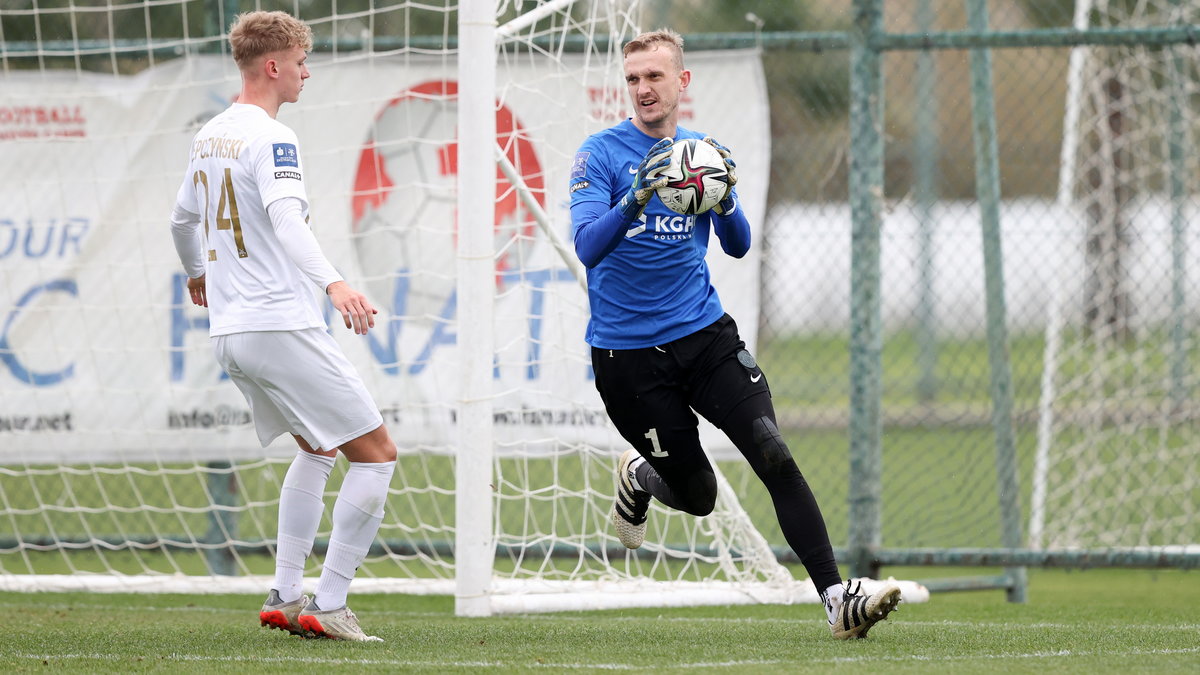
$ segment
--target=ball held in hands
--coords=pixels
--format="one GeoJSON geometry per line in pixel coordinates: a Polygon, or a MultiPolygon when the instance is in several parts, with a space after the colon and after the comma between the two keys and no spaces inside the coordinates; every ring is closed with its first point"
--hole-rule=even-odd
{"type": "Polygon", "coordinates": [[[732,172],[733,162],[728,157],[728,150],[711,140],[683,139],[673,143],[669,166],[660,174],[667,179],[666,184],[656,189],[659,197],[666,206],[675,212],[686,215],[696,215],[704,213],[715,207],[729,196],[737,177],[732,172]]]}

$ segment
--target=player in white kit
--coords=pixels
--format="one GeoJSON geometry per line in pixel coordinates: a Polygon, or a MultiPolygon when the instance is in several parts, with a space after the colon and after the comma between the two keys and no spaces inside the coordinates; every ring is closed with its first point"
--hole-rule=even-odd
{"type": "Polygon", "coordinates": [[[349,286],[326,259],[308,225],[308,206],[296,133],[275,119],[281,104],[297,101],[309,72],[305,62],[313,39],[308,25],[281,11],[239,14],[230,32],[231,51],[243,78],[238,101],[204,125],[192,142],[188,167],[170,220],[174,243],[189,278],[187,284],[192,302],[209,308],[210,335],[217,360],[244,395],[250,407],[259,439],[264,447],[283,432],[292,434],[301,448],[286,474],[281,492],[275,579],[260,614],[260,623],[300,635],[352,640],[380,640],[364,633],[346,603],[349,586],[378,532],[397,453],[376,405],[352,365],[329,334],[310,284],[323,288],[347,327],[362,335],[373,325],[376,311],[366,297],[349,286]],[[323,510],[322,495],[339,449],[350,463],[333,508],[331,540],[313,598],[302,594],[304,562],[311,551],[323,510]]]}

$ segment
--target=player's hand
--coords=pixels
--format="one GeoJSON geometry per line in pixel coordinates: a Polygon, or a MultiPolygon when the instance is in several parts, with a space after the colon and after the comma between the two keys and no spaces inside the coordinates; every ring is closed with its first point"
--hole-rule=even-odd
{"type": "Polygon", "coordinates": [[[337,281],[327,286],[327,291],[333,306],[342,316],[346,328],[352,328],[356,334],[366,334],[370,328],[374,326],[374,315],[378,313],[365,296],[352,288],[344,281],[337,281]]]}
{"type": "Polygon", "coordinates": [[[659,175],[670,165],[672,139],[664,138],[651,147],[637,168],[631,188],[618,204],[621,211],[631,220],[637,219],[657,189],[667,184],[667,177],[659,175]]]}
{"type": "Polygon", "coordinates": [[[733,210],[736,206],[732,198],[732,191],[737,182],[736,169],[736,165],[731,156],[730,150],[711,137],[706,137],[702,140],[715,148],[724,160],[726,166],[728,178],[728,188],[725,194],[714,208],[715,212],[722,215],[733,210]]]}
{"type": "Polygon", "coordinates": [[[202,275],[196,278],[189,278],[186,284],[191,300],[195,305],[204,307],[208,306],[206,294],[206,275],[202,275]]]}

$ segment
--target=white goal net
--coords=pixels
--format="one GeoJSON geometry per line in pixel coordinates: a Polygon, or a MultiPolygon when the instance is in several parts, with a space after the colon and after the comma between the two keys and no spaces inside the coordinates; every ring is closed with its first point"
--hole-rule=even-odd
{"type": "MultiPolygon", "coordinates": [[[[817,601],[816,591],[783,568],[723,482],[715,514],[702,520],[654,507],[646,545],[636,553],[622,549],[609,524],[615,458],[624,449],[594,392],[583,334],[588,305],[575,271],[554,240],[570,240],[567,183],[572,154],[588,133],[610,125],[625,113],[619,46],[638,31],[637,2],[486,2],[495,15],[494,145],[481,155],[504,158],[482,193],[494,206],[486,224],[489,260],[473,286],[494,289],[487,297],[462,297],[463,241],[472,218],[460,215],[460,106],[469,86],[459,65],[458,14],[481,5],[346,0],[323,15],[304,2],[290,9],[313,26],[317,41],[302,99],[279,114],[300,136],[314,231],[334,265],[382,309],[370,336],[354,336],[331,320],[332,331],[367,383],[401,452],[379,539],[354,584],[358,591],[462,594],[464,563],[485,561],[484,576],[469,582],[486,597],[475,613],[659,604],[817,601]],[[460,481],[466,462],[483,471],[482,489],[464,494],[460,481]],[[462,336],[482,332],[492,354],[465,353],[462,336]],[[466,409],[486,428],[476,436],[461,434],[466,409]],[[463,502],[487,505],[482,523],[462,516],[463,502]],[[467,531],[488,550],[460,551],[467,531]],[[463,389],[473,375],[487,393],[463,389]],[[467,313],[482,302],[494,316],[467,313]]],[[[210,355],[205,312],[189,305],[166,223],[195,129],[230,103],[240,84],[222,34],[232,19],[225,1],[80,6],[70,3],[17,3],[0,21],[0,141],[4,157],[0,199],[0,588],[262,593],[271,570],[280,482],[295,449],[289,438],[260,449],[244,402],[210,355]]],[[[739,148],[748,212],[764,213],[770,130],[761,67],[754,52],[689,53],[696,79],[683,102],[684,118],[739,148]],[[738,96],[740,117],[706,116],[716,97],[738,96]]],[[[750,344],[757,321],[757,265],[753,257],[734,266],[713,262],[725,304],[737,307],[750,344]]],[[[309,572],[314,578],[329,528],[327,512],[309,572]]],[[[708,445],[718,457],[729,451],[722,436],[706,429],[708,445]]]]}
{"type": "MultiPolygon", "coordinates": [[[[1200,275],[1194,262],[1200,243],[1195,224],[1198,213],[1195,98],[1200,91],[1195,45],[1082,46],[1072,53],[1060,195],[1073,219],[1067,244],[1055,255],[1058,276],[1048,329],[1030,534],[1034,545],[1055,548],[1200,551],[1200,438],[1196,400],[1200,351],[1200,275]]],[[[1079,1],[1076,28],[1130,29],[1194,25],[1200,18],[1196,4],[1154,0],[1141,2],[1079,1]]]]}

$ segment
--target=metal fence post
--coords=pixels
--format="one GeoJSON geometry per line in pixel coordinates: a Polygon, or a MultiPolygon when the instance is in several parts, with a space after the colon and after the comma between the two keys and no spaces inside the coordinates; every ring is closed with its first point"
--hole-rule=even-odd
{"type": "MultiPolygon", "coordinates": [[[[1003,544],[1012,550],[1022,545],[1019,487],[1014,432],[1012,419],[1013,401],[1011,367],[1008,348],[1007,313],[1004,292],[1003,260],[999,213],[1000,185],[996,122],[993,92],[991,51],[987,48],[976,48],[971,51],[972,106],[976,172],[976,187],[981,215],[986,297],[987,336],[992,404],[992,419],[996,441],[996,461],[1003,544]]],[[[1009,567],[1005,569],[1010,581],[1007,591],[1009,602],[1024,602],[1026,598],[1026,575],[1024,567],[1009,567]]],[[[986,0],[968,0],[968,19],[971,30],[986,31],[988,23],[986,0]]]]}
{"type": "Polygon", "coordinates": [[[849,184],[852,224],[851,251],[850,404],[849,546],[851,575],[876,577],[878,570],[875,553],[881,544],[881,477],[882,473],[881,426],[881,360],[882,354],[880,248],[883,189],[883,106],[882,61],[875,38],[882,33],[882,0],[854,0],[854,26],[851,32],[851,89],[850,124],[851,136],[849,184]]]}

